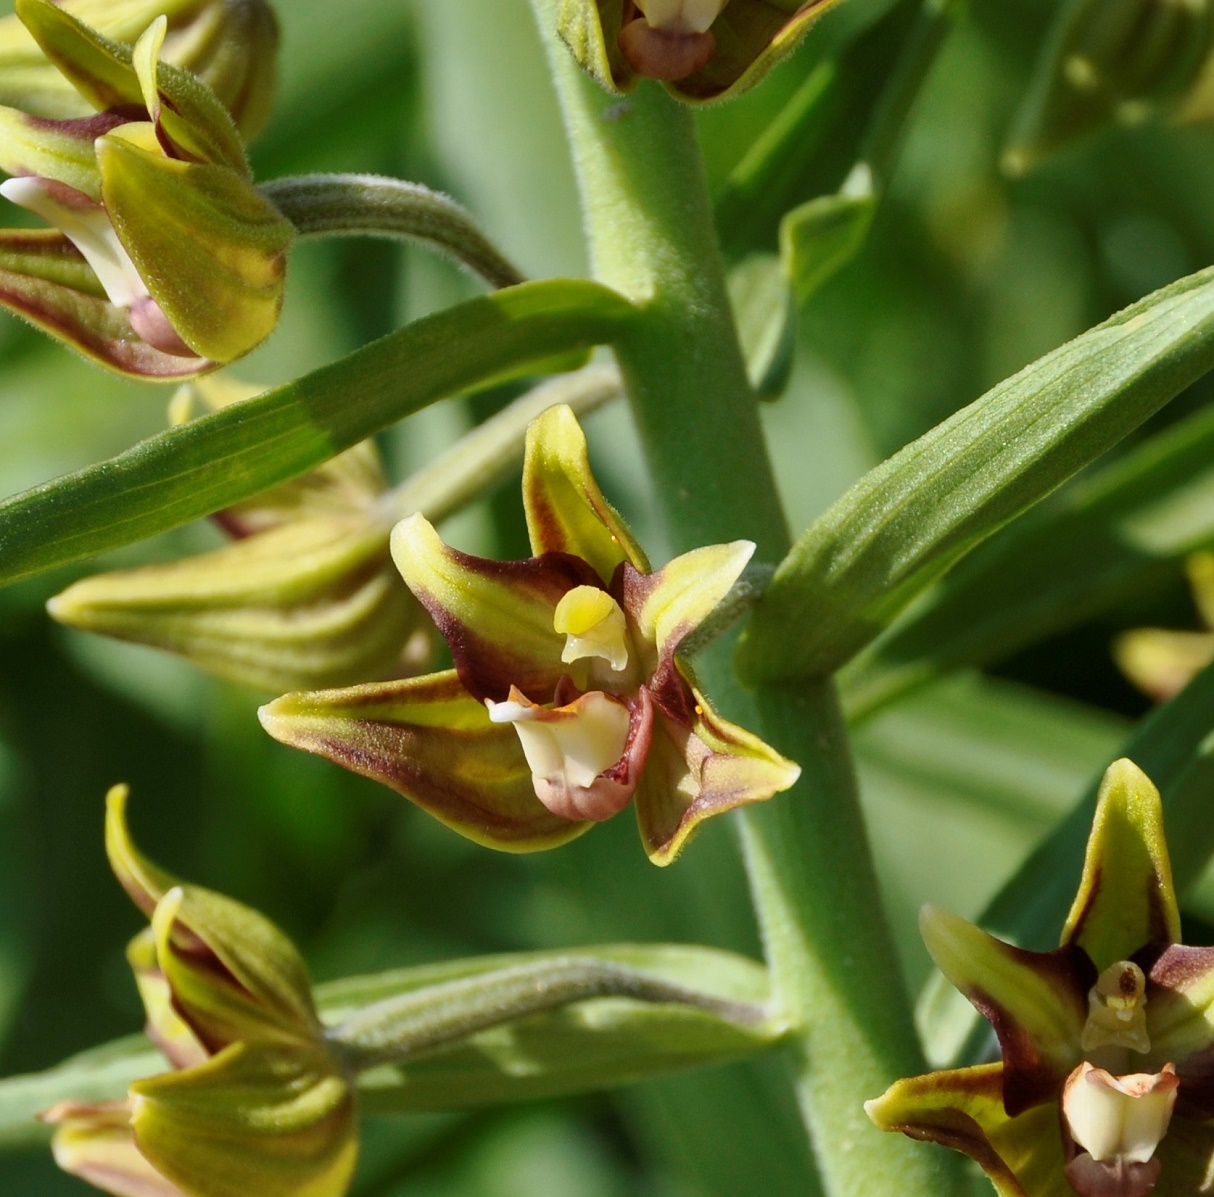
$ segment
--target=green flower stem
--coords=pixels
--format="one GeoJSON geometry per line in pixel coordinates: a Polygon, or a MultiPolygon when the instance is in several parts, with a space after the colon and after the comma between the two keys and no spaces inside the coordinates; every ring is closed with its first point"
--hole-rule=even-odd
{"type": "Polygon", "coordinates": [[[618,965],[605,963],[597,958],[572,955],[541,960],[424,988],[377,1002],[351,1015],[326,1033],[351,1071],[361,1071],[387,1063],[394,1063],[463,1039],[478,1032],[584,1000],[606,997],[624,997],[651,1003],[675,1003],[696,1008],[747,1029],[760,1028],[770,1020],[764,1007],[740,1001],[728,1001],[618,965]]]}
{"type": "Polygon", "coordinates": [[[526,279],[480,230],[469,213],[449,197],[418,184],[381,176],[354,174],[317,174],[284,178],[265,183],[260,190],[294,226],[300,236],[362,235],[419,240],[446,254],[496,288],[513,286],[526,279]]]}
{"type": "Polygon", "coordinates": [[[567,404],[581,418],[623,394],[623,382],[615,364],[592,364],[567,375],[560,375],[538,385],[462,437],[452,447],[417,470],[380,499],[379,507],[389,526],[419,511],[433,522],[439,522],[494,487],[522,463],[528,425],[547,408],[559,403],[567,404]]]}
{"type": "MultiPolygon", "coordinates": [[[[654,85],[643,85],[623,101],[607,96],[581,74],[555,36],[555,0],[533,0],[563,107],[580,183],[595,275],[643,309],[615,345],[675,552],[741,536],[757,541],[759,561],[778,561],[788,549],[788,534],[726,298],[723,274],[690,114],[654,85]]],[[[936,1158],[893,1136],[875,1134],[861,1107],[897,1077],[923,1069],[908,1002],[885,925],[833,684],[826,681],[744,695],[721,653],[705,661],[710,690],[730,715],[763,728],[779,748],[804,765],[804,777],[794,790],[740,817],[754,897],[782,1012],[796,1027],[791,1038],[797,1088],[827,1190],[839,1197],[947,1197],[956,1171],[938,1172],[936,1158]]]]}

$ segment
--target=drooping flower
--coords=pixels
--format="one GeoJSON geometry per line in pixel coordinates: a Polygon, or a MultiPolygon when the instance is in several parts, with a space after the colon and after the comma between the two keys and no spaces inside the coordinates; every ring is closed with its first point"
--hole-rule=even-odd
{"type": "Polygon", "coordinates": [[[532,851],[568,841],[634,800],[644,846],[655,864],[671,861],[706,817],[777,794],[794,782],[800,770],[757,738],[716,715],[677,653],[681,644],[730,592],[754,550],[749,541],[708,547],[685,554],[653,573],[631,534],[603,497],[590,471],[585,439],[570,409],[554,406],[529,428],[523,483],[524,503],[534,557],[504,563],[472,557],[446,546],[426,520],[416,515],[396,526],[392,553],[407,583],[434,619],[451,648],[455,670],[406,681],[284,696],[261,711],[262,722],[272,736],[382,781],[474,841],[510,851],[532,851]]]}
{"type": "Polygon", "coordinates": [[[180,883],[141,856],[130,840],[125,825],[126,788],[117,786],[108,797],[106,837],[111,866],[131,898],[151,919],[151,927],[137,936],[127,951],[147,1013],[147,1032],[174,1070],[132,1084],[126,1101],[59,1103],[42,1116],[57,1127],[52,1146],[59,1166],[116,1197],[244,1197],[261,1192],[290,1197],[342,1197],[348,1190],[358,1152],[354,1090],[323,1034],[302,960],[290,942],[263,916],[220,894],[180,883]]]}
{"type": "Polygon", "coordinates": [[[715,101],[742,92],[755,85],[772,67],[794,49],[807,29],[838,0],[562,0],[557,18],[560,36],[583,68],[610,90],[627,92],[644,76],[662,80],[676,98],[691,102],[715,101]]]}
{"type": "Polygon", "coordinates": [[[108,40],[48,0],[17,0],[16,12],[52,62],[96,111],[87,119],[51,120],[0,107],[0,168],[14,177],[0,186],[0,194],[55,226],[55,231],[7,230],[0,233],[0,303],[104,366],[141,378],[170,379],[192,376],[247,353],[273,331],[282,302],[286,253],[295,229],[253,185],[242,139],[222,102],[196,78],[159,60],[168,22],[157,18],[133,48],[108,40]]]}
{"type": "MultiPolygon", "coordinates": [[[[216,514],[215,520],[233,542],[212,551],[174,561],[105,573],[82,579],[48,602],[50,615],[69,626],[173,652],[220,676],[273,694],[284,689],[344,685],[363,679],[412,676],[430,667],[438,640],[433,623],[406,587],[390,558],[389,539],[393,518],[383,507],[386,485],[375,444],[365,441],[307,474],[216,514]]],[[[173,401],[180,416],[196,397],[211,408],[253,397],[258,389],[218,375],[185,384],[173,401]]]]}
{"type": "Polygon", "coordinates": [[[1101,788],[1080,886],[1055,952],[1032,952],[1008,945],[954,915],[928,907],[921,920],[926,944],[941,971],[992,1024],[1002,1050],[1002,1061],[901,1080],[865,1107],[877,1126],[948,1146],[974,1157],[1002,1197],[1192,1197],[1210,1191],[1214,1157],[1214,948],[1182,946],[1158,791],[1132,761],[1119,760],[1109,768],[1101,788]]]}

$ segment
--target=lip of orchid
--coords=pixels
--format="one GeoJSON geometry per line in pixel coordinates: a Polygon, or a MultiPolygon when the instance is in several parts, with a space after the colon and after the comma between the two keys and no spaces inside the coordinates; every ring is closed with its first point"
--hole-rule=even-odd
{"type": "Polygon", "coordinates": [[[729,0],[635,0],[636,6],[644,15],[649,26],[656,30],[681,33],[702,34],[707,32],[720,13],[726,6],[729,0]]]}

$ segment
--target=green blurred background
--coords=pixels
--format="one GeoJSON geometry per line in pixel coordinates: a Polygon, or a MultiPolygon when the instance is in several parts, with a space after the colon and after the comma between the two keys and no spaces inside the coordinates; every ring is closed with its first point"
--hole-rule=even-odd
{"type": "MultiPolygon", "coordinates": [[[[692,940],[758,951],[728,820],[710,827],[672,870],[649,867],[625,817],[558,852],[517,859],[470,846],[388,792],[268,741],[252,714],[262,696],[217,682],[154,652],[77,635],[49,623],[41,605],[83,569],[0,590],[0,1072],[28,1072],[137,1027],[141,1016],[122,950],[141,922],[108,873],[101,844],[102,795],[117,780],[131,783],[133,828],[149,852],[179,874],[235,896],[272,916],[303,945],[317,979],[485,952],[629,939],[692,940]]],[[[1050,0],[976,1],[933,72],[890,193],[865,251],[805,308],[791,387],[764,412],[793,527],[799,530],[860,474],[1000,379],[1134,299],[1214,258],[1210,133],[1151,128],[1096,137],[1013,184],[997,173],[999,152],[1054,5],[1050,0]]],[[[282,86],[275,118],[252,152],[258,178],[320,170],[376,171],[422,181],[455,194],[530,275],[586,273],[566,142],[525,0],[292,0],[282,6],[282,86]]],[[[1198,626],[1178,563],[1081,626],[1001,662],[990,675],[960,677],[898,702],[857,729],[859,766],[887,900],[908,977],[917,990],[929,966],[915,931],[915,910],[927,898],[972,917],[1109,760],[1147,705],[1112,668],[1107,643],[1117,629],[1139,625],[1198,626]]],[[[682,1197],[804,1194],[805,1145],[777,1063],[766,1061],[550,1105],[369,1124],[356,1197],[512,1197],[522,1194],[682,1197]]],[[[0,494],[6,495],[114,453],[164,426],[167,390],[113,380],[7,317],[0,321],[0,494]]],[[[416,316],[470,294],[472,285],[445,262],[382,242],[303,244],[294,253],[281,328],[238,372],[268,384],[295,377],[416,316]]],[[[849,0],[766,85],[737,103],[699,114],[709,173],[716,187],[820,58],[889,4],[849,0]]],[[[658,560],[664,555],[636,445],[621,407],[588,423],[600,480],[658,560]]],[[[382,445],[396,475],[419,463],[508,396],[444,403],[394,429],[382,445]]],[[[515,483],[444,529],[459,546],[500,556],[524,552],[515,483]]],[[[0,1157],[0,1192],[51,1196],[87,1191],[37,1154],[0,1157]]],[[[784,198],[793,203],[838,185],[858,130],[859,104],[784,198]]],[[[106,565],[160,559],[218,543],[210,529],[196,526],[109,557],[106,565]]],[[[1210,389],[1204,384],[1171,405],[1153,428],[1196,408],[1210,389]]],[[[774,223],[758,213],[749,244],[774,249],[774,223]]]]}

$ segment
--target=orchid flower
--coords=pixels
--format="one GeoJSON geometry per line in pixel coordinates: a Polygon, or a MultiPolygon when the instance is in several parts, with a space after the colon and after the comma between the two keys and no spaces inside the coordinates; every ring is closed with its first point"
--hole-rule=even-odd
{"type": "Polygon", "coordinates": [[[56,231],[10,230],[0,231],[0,303],[99,363],[118,371],[151,380],[190,377],[249,352],[274,329],[282,302],[286,253],[295,229],[253,185],[241,138],[224,104],[198,79],[159,60],[168,25],[162,16],[152,23],[133,49],[109,40],[48,0],[17,0],[16,12],[47,56],[97,112],[89,118],[51,120],[0,107],[0,167],[14,177],[0,185],[0,194],[54,226],[56,231]]]}
{"type": "Polygon", "coordinates": [[[744,541],[692,550],[654,573],[632,535],[602,495],[590,471],[584,435],[568,407],[552,407],[530,426],[522,489],[533,557],[504,563],[473,557],[446,546],[423,516],[409,517],[393,531],[392,550],[397,566],[450,645],[455,669],[415,679],[285,696],[261,710],[262,722],[272,736],[387,784],[476,842],[511,851],[533,851],[566,842],[634,801],[644,847],[655,864],[669,864],[706,817],[762,800],[792,785],[800,770],[757,738],[720,717],[698,689],[689,667],[676,656],[681,645],[731,591],[755,548],[744,541]]]}
{"type": "Polygon", "coordinates": [[[174,1070],[136,1082],[123,1102],[61,1102],[41,1116],[56,1127],[52,1148],[60,1167],[116,1197],[243,1197],[260,1192],[290,1197],[342,1197],[348,1189],[358,1152],[354,1092],[322,1031],[304,965],[292,944],[265,917],[219,894],[180,883],[144,858],[131,842],[125,824],[126,787],[114,787],[107,800],[106,842],[112,868],[134,902],[150,917],[152,926],[134,939],[127,953],[148,1015],[147,1032],[174,1070]]]}
{"type": "Polygon", "coordinates": [[[1214,948],[1182,946],[1158,790],[1136,765],[1123,759],[1110,766],[1101,788],[1080,886],[1055,952],[1032,952],[1004,943],[954,915],[928,907],[920,920],[927,947],[943,973],[993,1025],[1003,1060],[899,1081],[865,1108],[877,1126],[961,1150],[979,1162],[1001,1197],[1196,1197],[1214,1185],[1214,948]]]}

